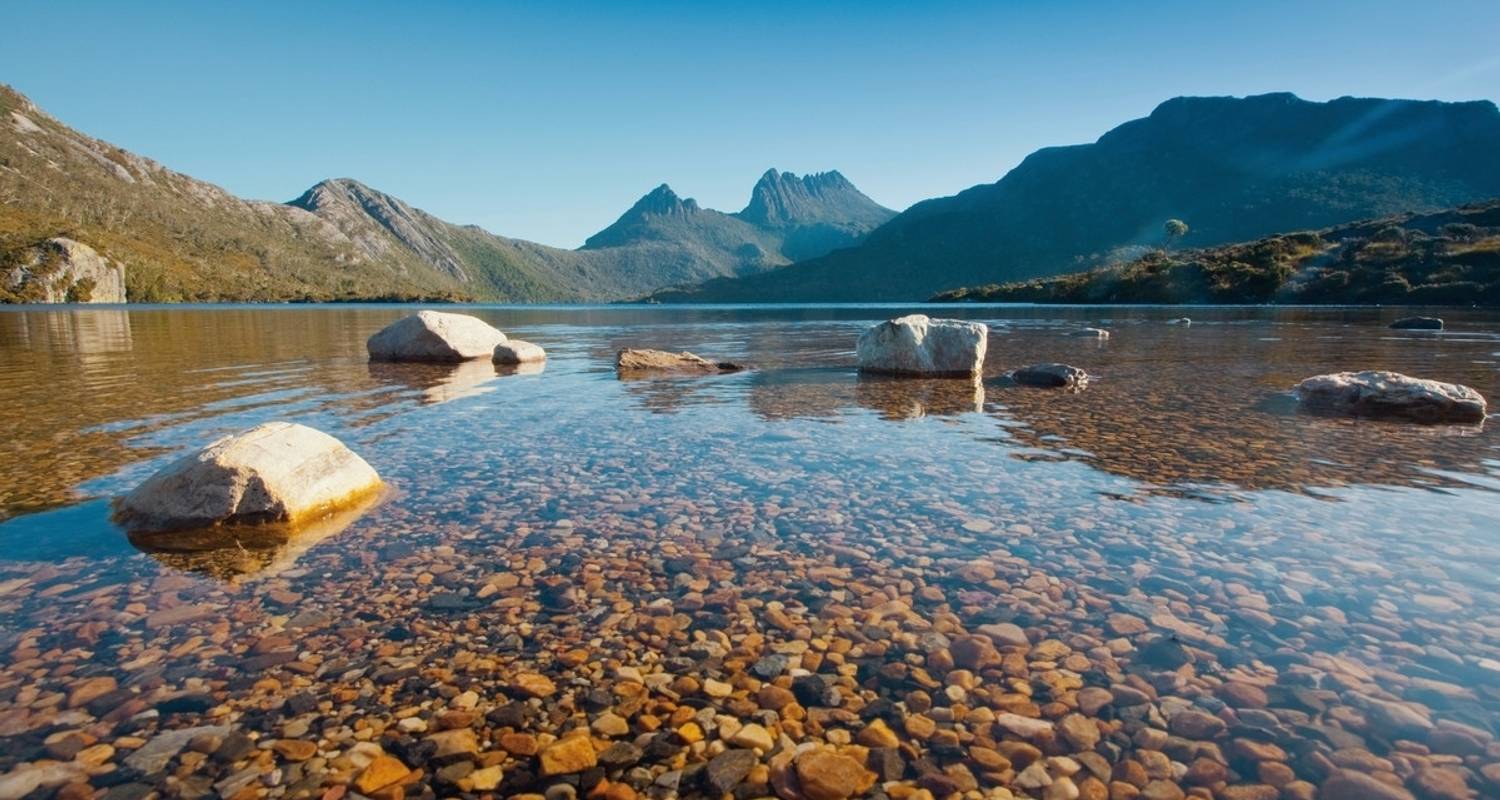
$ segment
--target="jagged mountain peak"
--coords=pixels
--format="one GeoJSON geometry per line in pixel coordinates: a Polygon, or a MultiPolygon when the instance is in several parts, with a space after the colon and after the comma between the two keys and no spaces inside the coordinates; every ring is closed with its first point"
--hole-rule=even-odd
{"type": "Polygon", "coordinates": [[[310,212],[330,222],[346,232],[357,247],[370,257],[379,258],[390,253],[390,242],[365,224],[371,222],[439,270],[461,281],[468,281],[470,277],[464,267],[462,258],[455,252],[442,229],[445,223],[411,206],[404,201],[351,178],[334,178],[321,181],[287,204],[310,212]]]}
{"type": "Polygon", "coordinates": [[[877,204],[862,193],[838,171],[812,173],[803,177],[773,168],[763,174],[752,190],[750,201],[737,216],[754,224],[774,227],[818,223],[850,223],[871,227],[888,219],[893,213],[877,204]]]}
{"type": "Polygon", "coordinates": [[[366,206],[373,204],[409,208],[404,202],[393,196],[375,189],[355,179],[346,177],[325,179],[315,184],[298,197],[288,202],[289,205],[315,212],[337,203],[350,201],[366,206]]]}
{"type": "Polygon", "coordinates": [[[655,229],[663,224],[673,224],[667,220],[685,220],[699,216],[704,211],[693,198],[681,198],[667,183],[662,183],[643,196],[613,224],[590,237],[584,244],[584,249],[595,249],[626,244],[643,239],[659,238],[655,229]]]}
{"type": "Polygon", "coordinates": [[[757,182],[756,187],[782,187],[800,185],[810,191],[840,188],[854,188],[851,182],[837,170],[813,173],[800,177],[795,173],[788,171],[781,171],[773,167],[767,170],[757,182]]]}
{"type": "Polygon", "coordinates": [[[638,200],[626,214],[625,217],[649,214],[659,215],[688,214],[702,210],[693,198],[681,198],[667,183],[662,183],[638,200]]]}

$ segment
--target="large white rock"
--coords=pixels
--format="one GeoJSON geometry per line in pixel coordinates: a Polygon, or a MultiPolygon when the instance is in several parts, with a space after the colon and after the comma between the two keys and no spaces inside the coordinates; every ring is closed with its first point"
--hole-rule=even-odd
{"type": "Polygon", "coordinates": [[[248,524],[272,522],[297,523],[361,502],[382,487],[375,469],[335,438],[306,426],[282,422],[270,422],[224,437],[158,471],[120,501],[118,515],[123,524],[135,531],[165,531],[208,526],[223,523],[248,524]]]}
{"type": "Polygon", "coordinates": [[[1294,389],[1294,394],[1303,407],[1311,411],[1373,417],[1389,417],[1429,423],[1452,422],[1480,422],[1486,417],[1486,399],[1471,387],[1411,377],[1400,373],[1385,371],[1363,371],[1319,375],[1301,381],[1294,389]]]}
{"type": "Polygon", "coordinates": [[[371,360],[380,361],[453,362],[492,357],[497,345],[507,341],[506,335],[478,318],[467,315],[425,310],[392,323],[369,338],[367,348],[371,360]]]}
{"type": "Polygon", "coordinates": [[[949,319],[931,319],[924,315],[910,315],[882,323],[862,333],[857,343],[856,353],[859,370],[867,372],[900,375],[948,376],[967,376],[980,374],[987,348],[988,328],[985,324],[949,319]]]}

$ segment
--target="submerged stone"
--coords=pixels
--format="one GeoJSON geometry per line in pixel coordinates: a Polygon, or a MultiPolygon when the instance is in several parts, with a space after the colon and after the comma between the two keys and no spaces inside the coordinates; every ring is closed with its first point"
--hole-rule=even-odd
{"type": "Polygon", "coordinates": [[[1390,329],[1411,330],[1444,330],[1444,322],[1441,318],[1421,316],[1400,317],[1389,325],[1390,329]]]}
{"type": "Polygon", "coordinates": [[[1087,372],[1080,368],[1060,363],[1048,363],[1029,366],[1013,371],[1010,376],[1016,383],[1026,386],[1055,388],[1082,389],[1087,386],[1089,379],[1087,372]]]}
{"type": "Polygon", "coordinates": [[[1318,413],[1401,419],[1425,423],[1482,422],[1486,414],[1486,400],[1475,390],[1466,386],[1417,378],[1390,371],[1365,371],[1319,375],[1303,380],[1294,389],[1294,394],[1304,409],[1318,413]]]}

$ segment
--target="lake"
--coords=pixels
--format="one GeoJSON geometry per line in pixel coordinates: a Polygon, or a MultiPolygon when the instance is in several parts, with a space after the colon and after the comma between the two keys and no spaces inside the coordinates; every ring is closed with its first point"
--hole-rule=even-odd
{"type": "Polygon", "coordinates": [[[1382,368],[1471,386],[1500,401],[1500,314],[1447,310],[1444,333],[1387,330],[1394,309],[926,307],[924,313],[985,321],[992,331],[983,381],[862,378],[851,367],[857,334],[908,307],[473,307],[461,309],[548,350],[544,368],[367,364],[364,339],[412,309],[393,305],[0,310],[0,774],[0,796],[137,797],[318,797],[334,786],[386,799],[554,791],[605,796],[713,795],[718,774],[743,767],[741,794],[818,794],[817,785],[921,785],[936,794],[1003,787],[1036,797],[1106,796],[1113,782],[1164,798],[1196,785],[1220,797],[1302,797],[1344,767],[1437,798],[1456,785],[1496,795],[1500,760],[1500,438],[1495,425],[1427,426],[1299,415],[1285,391],[1317,372],[1382,368]],[[135,543],[110,521],[110,501],[187,449],[270,418],[302,422],[339,437],[380,471],[392,489],[376,506],[329,519],[289,541],[135,543]],[[620,380],[614,352],[631,346],[690,351],[752,367],[734,375],[620,380]],[[1014,387],[999,379],[1007,370],[1041,361],[1067,361],[1095,376],[1082,393],[1014,387]],[[809,738],[846,745],[843,756],[784,763],[809,738]],[[563,733],[592,727],[593,749],[570,754],[563,733]],[[1113,332],[1106,342],[1065,336],[1085,324],[1113,332]],[[770,766],[732,755],[758,745],[770,766]]]}

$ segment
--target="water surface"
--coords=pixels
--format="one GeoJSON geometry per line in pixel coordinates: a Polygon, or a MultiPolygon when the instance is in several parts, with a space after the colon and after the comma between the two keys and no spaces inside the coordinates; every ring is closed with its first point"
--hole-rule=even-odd
{"type": "MultiPolygon", "coordinates": [[[[608,663],[668,665],[706,630],[759,631],[769,643],[845,638],[868,669],[912,657],[865,615],[882,601],[900,601],[917,612],[902,630],[1009,622],[1079,658],[1062,668],[1089,685],[1115,686],[1139,672],[1168,700],[1221,713],[1216,686],[1238,681],[1266,688],[1275,718],[1238,720],[1291,750],[1297,775],[1318,782],[1312,754],[1357,745],[1383,757],[1414,732],[1378,709],[1395,702],[1428,722],[1495,734],[1500,714],[1500,443],[1494,426],[1418,426],[1300,416],[1284,394],[1302,376],[1347,369],[1390,369],[1467,385],[1500,399],[1500,316],[1450,310],[1445,333],[1387,330],[1392,313],[1368,309],[1191,309],[1192,326],[1165,325],[1182,310],[944,306],[928,312],[985,321],[992,329],[983,381],[861,378],[852,368],[854,338],[868,325],[906,310],[892,307],[636,308],[473,308],[472,313],[549,351],[545,368],[513,371],[478,362],[452,367],[366,364],[364,339],[411,308],[342,306],[11,310],[0,314],[0,576],[0,736],[0,770],[38,755],[45,735],[72,724],[95,724],[104,737],[201,723],[198,712],[112,726],[73,718],[60,699],[84,676],[113,677],[132,714],[183,696],[209,695],[218,716],[266,738],[303,730],[297,716],[320,715],[325,747],[337,746],[349,713],[287,711],[257,679],[275,676],[321,699],[368,691],[380,670],[494,660],[493,675],[453,680],[500,704],[507,674],[526,668],[589,687],[606,679],[559,656],[580,645],[608,663]],[[139,548],[109,522],[108,501],[186,449],[269,418],[305,422],[342,438],[388,479],[394,494],[375,509],[337,519],[289,544],[246,543],[216,550],[139,548]],[[612,372],[613,352],[628,345],[687,350],[753,367],[732,375],[624,381],[612,372]],[[1094,381],[1079,394],[1006,386],[1002,373],[1041,360],[1084,366],[1094,381]],[[1193,666],[1166,680],[1142,653],[1159,638],[1187,646],[1193,666]],[[1111,330],[1108,342],[1065,337],[1084,324],[1111,330]],[[787,613],[808,633],[775,624],[787,613]],[[1123,636],[1141,649],[1107,648],[1123,636]]],[[[1030,690],[991,703],[1045,714],[1074,695],[1034,654],[1030,690]]],[[[431,683],[386,687],[358,713],[376,718],[433,695],[431,683]]],[[[336,760],[296,774],[308,791],[339,776],[336,760]]]]}

